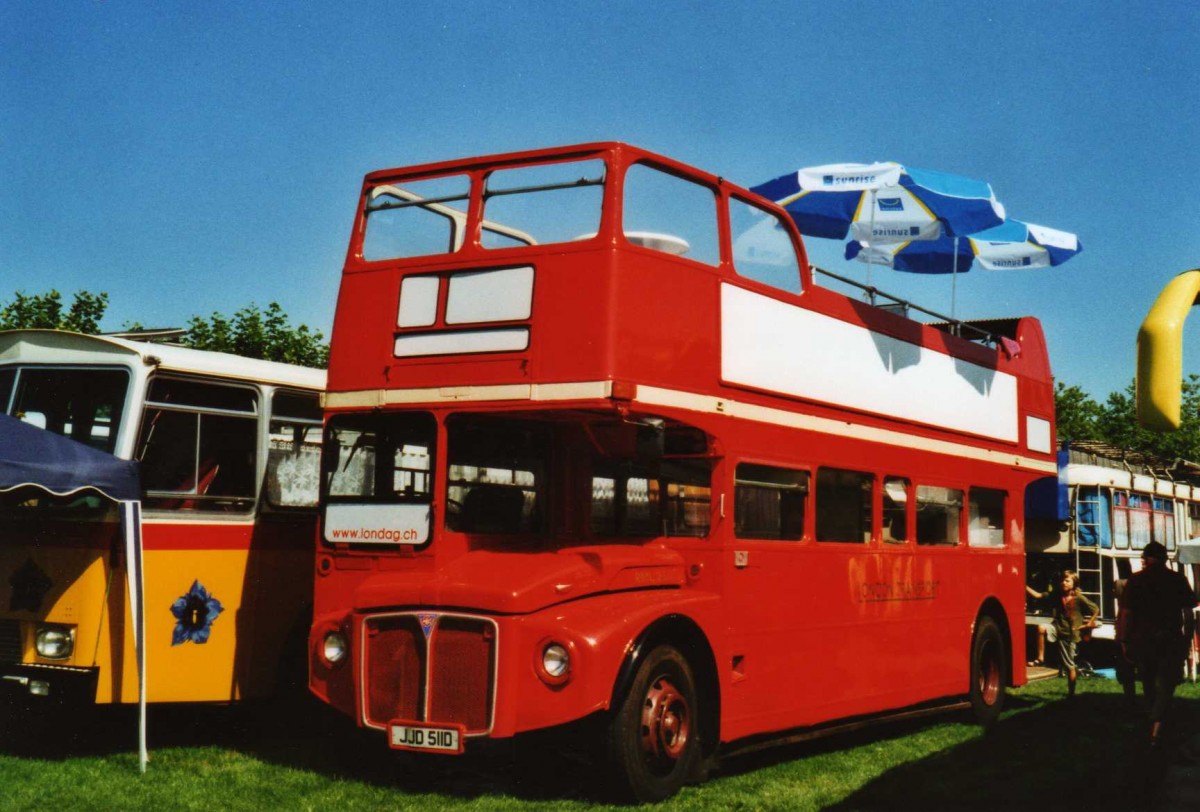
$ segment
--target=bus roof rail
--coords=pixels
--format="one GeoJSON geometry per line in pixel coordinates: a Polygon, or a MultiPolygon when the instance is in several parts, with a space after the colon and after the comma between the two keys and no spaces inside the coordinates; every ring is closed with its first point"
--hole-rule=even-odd
{"type": "Polygon", "coordinates": [[[993,346],[1000,344],[999,337],[987,329],[983,329],[980,325],[992,323],[983,321],[975,322],[961,321],[921,306],[876,288],[816,266],[810,266],[812,271],[859,289],[867,294],[868,302],[873,306],[906,316],[909,310],[916,311],[940,320],[927,325],[969,340],[981,342],[993,346]],[[880,296],[893,304],[880,304],[876,301],[880,296]]]}

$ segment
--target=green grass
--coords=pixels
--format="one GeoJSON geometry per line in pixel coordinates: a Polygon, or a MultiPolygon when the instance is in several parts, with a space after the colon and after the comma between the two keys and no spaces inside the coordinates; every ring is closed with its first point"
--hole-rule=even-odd
{"type": "MultiPolygon", "coordinates": [[[[302,723],[241,708],[151,708],[151,760],[146,775],[137,773],[134,719],[127,709],[71,718],[70,727],[81,732],[62,741],[4,745],[0,750],[0,809],[5,810],[288,810],[379,809],[577,810],[606,808],[589,762],[528,745],[517,763],[504,746],[482,757],[406,759],[388,751],[382,737],[362,734],[313,706],[302,723]]],[[[661,808],[741,810],[1024,809],[1066,807],[1084,810],[1148,807],[1165,761],[1176,756],[1183,731],[1200,731],[1200,685],[1182,685],[1172,713],[1176,737],[1163,758],[1153,759],[1143,741],[1142,716],[1125,707],[1117,684],[1103,679],[1081,680],[1082,693],[1073,703],[1064,702],[1065,682],[1056,678],[1010,691],[1008,709],[993,731],[985,735],[960,714],[889,725],[726,760],[705,784],[687,788],[661,808]]],[[[15,731],[9,723],[8,740],[29,736],[26,725],[15,731]]]]}

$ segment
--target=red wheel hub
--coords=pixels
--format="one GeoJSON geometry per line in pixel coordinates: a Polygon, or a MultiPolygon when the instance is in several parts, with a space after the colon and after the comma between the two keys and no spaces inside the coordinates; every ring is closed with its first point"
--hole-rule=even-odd
{"type": "Polygon", "coordinates": [[[1001,676],[1001,671],[995,646],[989,642],[983,648],[980,654],[979,683],[979,693],[985,703],[990,706],[996,702],[1000,694],[1001,676]]]}
{"type": "Polygon", "coordinates": [[[647,754],[657,758],[674,761],[683,755],[690,733],[690,708],[686,699],[667,677],[660,677],[653,682],[648,690],[644,701],[641,720],[642,748],[647,754]]]}

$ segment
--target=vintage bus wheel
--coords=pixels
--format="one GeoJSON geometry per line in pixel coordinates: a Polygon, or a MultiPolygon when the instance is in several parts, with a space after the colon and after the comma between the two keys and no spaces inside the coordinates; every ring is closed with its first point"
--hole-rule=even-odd
{"type": "Polygon", "coordinates": [[[619,782],[627,795],[640,802],[661,800],[672,795],[696,773],[700,758],[699,718],[695,682],[689,664],[678,651],[667,645],[652,650],[638,668],[633,683],[612,720],[610,732],[610,752],[619,782]]]}
{"type": "Polygon", "coordinates": [[[990,727],[997,719],[1002,711],[1005,697],[1006,649],[1002,633],[994,620],[989,617],[982,617],[978,622],[971,648],[970,702],[977,721],[985,727],[990,727]]]}

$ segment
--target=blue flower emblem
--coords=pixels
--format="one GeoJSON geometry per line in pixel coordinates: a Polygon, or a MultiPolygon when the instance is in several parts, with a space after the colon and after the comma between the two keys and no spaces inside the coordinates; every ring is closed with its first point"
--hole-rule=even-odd
{"type": "Polygon", "coordinates": [[[205,644],[209,639],[213,622],[222,611],[223,607],[219,600],[209,594],[203,585],[196,579],[188,593],[175,600],[170,609],[177,621],[173,633],[172,646],[179,645],[190,640],[197,644],[205,644]]]}

